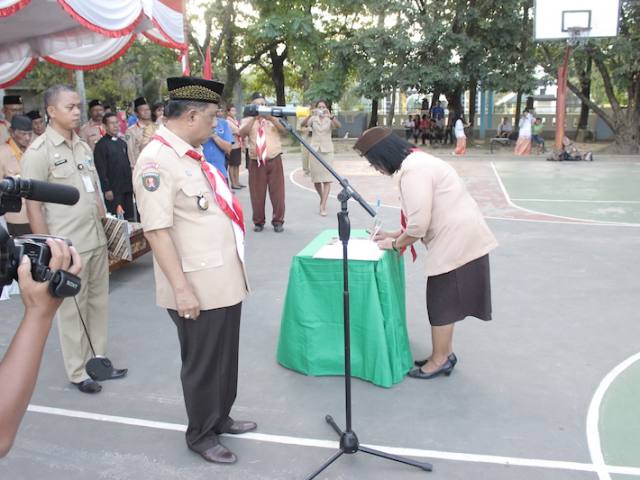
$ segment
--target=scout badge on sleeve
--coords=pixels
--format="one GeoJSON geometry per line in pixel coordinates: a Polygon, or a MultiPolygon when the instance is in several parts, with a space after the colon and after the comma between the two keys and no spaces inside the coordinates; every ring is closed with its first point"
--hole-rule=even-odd
{"type": "Polygon", "coordinates": [[[152,192],[156,191],[160,185],[160,176],[158,168],[160,166],[156,163],[149,163],[144,165],[141,177],[142,182],[143,186],[147,191],[152,192]]]}

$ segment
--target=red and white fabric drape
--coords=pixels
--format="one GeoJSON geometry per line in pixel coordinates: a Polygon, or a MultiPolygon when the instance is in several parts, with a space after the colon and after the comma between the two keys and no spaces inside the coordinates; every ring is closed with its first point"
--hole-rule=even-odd
{"type": "Polygon", "coordinates": [[[184,27],[183,0],[57,0],[57,3],[26,0],[0,0],[0,88],[7,88],[22,79],[40,58],[69,69],[94,69],[108,65],[125,53],[139,35],[144,35],[151,40],[166,47],[179,50],[182,54],[186,53],[184,27]],[[47,28],[43,29],[44,18],[47,28]]]}

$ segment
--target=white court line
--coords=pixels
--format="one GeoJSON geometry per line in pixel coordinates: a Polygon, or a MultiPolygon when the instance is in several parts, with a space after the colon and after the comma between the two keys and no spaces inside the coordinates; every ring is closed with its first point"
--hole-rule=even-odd
{"type": "Polygon", "coordinates": [[[640,201],[636,200],[590,200],[568,199],[551,199],[529,198],[513,198],[512,201],[522,201],[539,202],[562,203],[593,203],[600,204],[598,203],[607,204],[640,204],[640,201]]]}
{"type": "Polygon", "coordinates": [[[636,362],[640,360],[640,352],[628,358],[617,366],[606,375],[599,385],[593,397],[588,410],[586,427],[588,446],[593,464],[597,469],[596,471],[600,480],[611,480],[610,473],[613,473],[606,466],[601,446],[599,431],[599,425],[600,407],[603,399],[606,392],[619,375],[636,362]]]}
{"type": "MultiPolygon", "coordinates": [[[[366,444],[362,445],[392,454],[411,457],[437,459],[466,462],[495,464],[509,466],[515,466],[589,472],[598,472],[603,471],[614,474],[640,476],[640,468],[621,466],[596,465],[588,463],[561,461],[463,453],[407,448],[401,448],[366,444]]],[[[89,420],[172,431],[186,432],[186,425],[146,420],[128,417],[116,416],[36,405],[29,405],[28,411],[38,413],[89,420]]],[[[338,442],[325,440],[250,432],[245,434],[233,436],[237,438],[269,443],[331,449],[338,449],[338,442]]]]}
{"type": "Polygon", "coordinates": [[[599,221],[566,216],[557,215],[538,211],[522,207],[515,204],[511,199],[493,162],[489,162],[492,168],[507,203],[513,208],[533,214],[547,216],[567,220],[572,220],[586,224],[597,224],[603,226],[613,226],[636,227],[640,227],[640,224],[636,224],[620,222],[599,221]]]}
{"type": "MultiPolygon", "coordinates": [[[[559,221],[536,219],[525,219],[504,217],[486,216],[485,214],[484,218],[492,220],[506,221],[553,224],[560,224],[578,226],[603,226],[612,227],[640,227],[640,224],[606,223],[593,222],[588,223],[583,220],[579,220],[579,222],[559,221]]],[[[290,182],[301,189],[314,193],[318,193],[313,189],[305,186],[301,184],[294,179],[294,174],[303,169],[299,167],[293,170],[289,175],[290,182]]],[[[498,176],[498,181],[503,189],[503,193],[508,202],[515,208],[522,210],[525,210],[514,205],[509,201],[509,197],[498,176]]],[[[383,207],[400,210],[399,206],[385,204],[381,204],[381,207],[383,207]]],[[[330,198],[337,198],[336,195],[330,194],[330,198]]],[[[373,207],[376,205],[372,203],[368,203],[373,207]]],[[[542,213],[530,211],[533,213],[540,214],[542,213]]],[[[549,215],[554,217],[554,215],[549,215]]]]}

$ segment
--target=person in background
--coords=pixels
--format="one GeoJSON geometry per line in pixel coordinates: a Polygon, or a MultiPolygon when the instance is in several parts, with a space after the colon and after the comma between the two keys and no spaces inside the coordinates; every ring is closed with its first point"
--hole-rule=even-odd
{"type": "Polygon", "coordinates": [[[525,109],[524,113],[519,123],[518,137],[515,148],[514,153],[519,156],[528,155],[531,153],[531,145],[532,125],[533,117],[529,110],[525,109]]]}
{"type": "Polygon", "coordinates": [[[231,105],[228,109],[226,119],[228,125],[233,135],[233,142],[231,150],[228,156],[228,170],[231,189],[239,189],[244,188],[247,186],[240,183],[240,166],[242,162],[242,152],[244,149],[244,143],[243,138],[238,135],[240,123],[236,117],[237,111],[235,106],[231,105]]]}
{"type": "Polygon", "coordinates": [[[138,118],[135,112],[135,107],[130,104],[127,107],[126,111],[127,123],[127,128],[132,126],[136,124],[138,122],[138,118]]]}
{"type": "Polygon", "coordinates": [[[80,138],[89,145],[92,150],[94,149],[97,142],[105,133],[104,127],[102,121],[104,110],[103,106],[100,100],[92,100],[89,104],[89,121],[80,127],[79,134],[80,138]]]}
{"type": "Polygon", "coordinates": [[[151,111],[151,119],[158,127],[164,123],[164,102],[157,102],[152,105],[151,111]]]}
{"type": "Polygon", "coordinates": [[[403,122],[403,125],[405,129],[405,137],[408,142],[411,138],[413,134],[413,130],[414,124],[413,119],[411,115],[409,115],[407,119],[403,122]]]}
{"type": "Polygon", "coordinates": [[[511,120],[507,117],[503,117],[502,120],[497,129],[496,137],[501,138],[509,138],[509,137],[513,131],[513,128],[511,124],[511,120]]]}
{"type": "Polygon", "coordinates": [[[3,98],[3,107],[2,112],[4,116],[4,119],[0,119],[0,144],[5,143],[10,137],[9,129],[11,120],[14,115],[22,115],[24,111],[22,97],[18,95],[5,95],[3,98]]]}
{"type": "Polygon", "coordinates": [[[430,121],[429,120],[427,114],[423,114],[420,120],[420,136],[422,143],[423,147],[426,143],[426,141],[428,137],[428,133],[430,121]]]}
{"type": "Polygon", "coordinates": [[[532,143],[536,145],[537,153],[540,154],[545,152],[545,142],[542,136],[543,126],[541,117],[537,117],[534,123],[531,128],[532,134],[532,143]]]}
{"type": "MultiPolygon", "coordinates": [[[[23,155],[32,140],[32,122],[29,117],[22,115],[14,115],[11,120],[10,129],[10,139],[4,144],[0,145],[0,180],[7,176],[20,176],[21,172],[21,163],[23,155]]],[[[9,234],[16,236],[32,233],[30,227],[25,205],[25,200],[21,198],[22,204],[22,209],[18,212],[6,212],[5,217],[9,234]]]]}
{"type": "MultiPolygon", "coordinates": [[[[22,320],[0,363],[0,458],[5,457],[11,448],[35,387],[46,341],[55,315],[63,299],[51,296],[49,292],[49,282],[35,282],[32,277],[30,259],[26,255],[19,260],[18,277],[21,298],[25,308],[22,320]]],[[[48,266],[53,271],[62,270],[78,276],[82,268],[81,258],[74,247],[70,247],[61,239],[48,239],[46,243],[52,253],[48,266]]]]}
{"type": "MultiPolygon", "coordinates": [[[[249,185],[252,208],[254,228],[254,232],[262,232],[266,219],[265,209],[266,195],[268,190],[273,210],[272,223],[275,232],[280,233],[284,232],[285,198],[285,186],[282,156],[282,145],[280,136],[287,131],[274,116],[255,116],[242,118],[239,135],[248,138],[249,153],[250,157],[249,166],[249,185]]],[[[263,94],[256,92],[252,96],[252,104],[260,106],[267,105],[263,94]]]]}
{"type": "Polygon", "coordinates": [[[432,108],[431,114],[431,118],[437,122],[438,121],[444,119],[444,108],[442,108],[442,104],[438,100],[436,106],[432,108]]]}
{"type": "Polygon", "coordinates": [[[413,119],[413,130],[412,134],[414,142],[417,146],[418,142],[418,139],[420,135],[420,124],[421,120],[420,115],[415,115],[413,119]]]}
{"type": "MultiPolygon", "coordinates": [[[[341,124],[329,108],[326,101],[322,100],[316,102],[311,115],[302,121],[302,126],[307,126],[311,129],[312,135],[310,144],[313,149],[320,153],[327,162],[332,166],[334,153],[334,148],[332,140],[332,130],[340,128],[341,124]]],[[[331,174],[318,160],[311,156],[309,160],[310,172],[311,179],[320,198],[319,212],[321,216],[326,216],[327,212],[326,208],[333,178],[331,174]]]]}
{"type": "Polygon", "coordinates": [[[30,118],[32,122],[33,135],[32,140],[43,134],[46,128],[46,125],[39,111],[40,110],[32,110],[25,115],[30,118]]]}
{"type": "Polygon", "coordinates": [[[118,215],[118,205],[124,210],[124,218],[131,221],[135,219],[133,200],[132,172],[129,160],[126,142],[119,137],[119,122],[116,113],[106,113],[103,118],[106,134],[98,142],[94,150],[94,159],[96,168],[98,172],[107,210],[114,215],[118,215]]]}
{"type": "Polygon", "coordinates": [[[457,119],[457,115],[455,109],[451,108],[453,109],[449,109],[444,135],[444,139],[443,144],[445,145],[449,142],[452,146],[454,142],[454,134],[453,129],[454,131],[455,122],[457,119]]]}
{"type": "MultiPolygon", "coordinates": [[[[301,146],[301,152],[302,168],[305,176],[308,176],[310,173],[310,154],[306,147],[301,146]]],[[[298,119],[296,126],[300,134],[308,143],[311,139],[312,133],[311,129],[307,126],[302,126],[302,119],[298,119]]],[[[313,110],[313,104],[308,105],[309,110],[313,110]]]]}
{"type": "Polygon", "coordinates": [[[464,155],[466,152],[467,138],[466,140],[465,128],[470,126],[464,122],[464,117],[461,113],[457,118],[454,125],[454,129],[456,138],[456,147],[453,153],[455,155],[464,155]]]}
{"type": "Polygon", "coordinates": [[[396,177],[401,199],[401,229],[392,232],[380,231],[374,237],[381,249],[394,251],[401,255],[408,247],[415,259],[414,243],[422,242],[427,249],[426,264],[427,286],[426,290],[428,319],[431,325],[432,354],[425,360],[415,360],[416,367],[409,372],[410,377],[427,380],[441,375],[450,375],[459,360],[453,351],[454,324],[470,315],[488,322],[492,317],[489,254],[497,245],[497,241],[487,225],[482,213],[454,168],[445,161],[421,151],[399,137],[386,127],[375,127],[364,132],[353,148],[367,158],[370,164],[383,175],[396,177]]]}
{"type": "Polygon", "coordinates": [[[209,163],[217,168],[223,175],[228,183],[229,177],[226,167],[226,156],[231,152],[234,140],[234,138],[230,127],[226,120],[218,116],[219,108],[218,103],[213,103],[210,108],[215,108],[215,117],[213,120],[211,135],[207,141],[202,144],[205,159],[209,163]]]}
{"type": "MultiPolygon", "coordinates": [[[[29,200],[25,200],[31,229],[35,234],[59,236],[71,240],[81,257],[83,266],[82,282],[80,292],[73,298],[65,298],[58,312],[58,329],[65,369],[69,380],[83,393],[94,394],[102,391],[102,386],[88,375],[85,365],[92,356],[80,316],[86,324],[96,355],[105,356],[107,345],[109,278],[107,244],[102,221],[105,214],[99,178],[94,166],[92,149],[74,132],[80,122],[81,102],[79,94],[69,86],[55,85],[44,91],[44,104],[49,122],[45,133],[32,142],[24,155],[22,163],[22,175],[27,178],[74,187],[80,192],[79,202],[72,206],[29,200]]],[[[125,377],[127,369],[113,369],[110,379],[125,377]]]]}
{"type": "Polygon", "coordinates": [[[135,113],[138,119],[136,123],[128,128],[125,138],[127,143],[130,162],[132,169],[135,165],[138,157],[142,149],[148,144],[158,126],[152,121],[151,114],[151,110],[145,97],[139,97],[134,101],[135,113]]]}

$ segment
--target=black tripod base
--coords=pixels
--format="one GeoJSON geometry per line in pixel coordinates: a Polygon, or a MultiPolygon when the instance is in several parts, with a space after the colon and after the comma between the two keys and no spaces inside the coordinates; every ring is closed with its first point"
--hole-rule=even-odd
{"type": "Polygon", "coordinates": [[[366,447],[360,445],[356,434],[352,431],[342,431],[331,416],[327,415],[325,419],[340,437],[340,448],[315,471],[306,478],[306,480],[312,480],[344,454],[354,454],[358,452],[362,452],[388,460],[416,467],[428,472],[432,472],[432,465],[429,463],[415,461],[407,458],[394,455],[366,447]]]}

